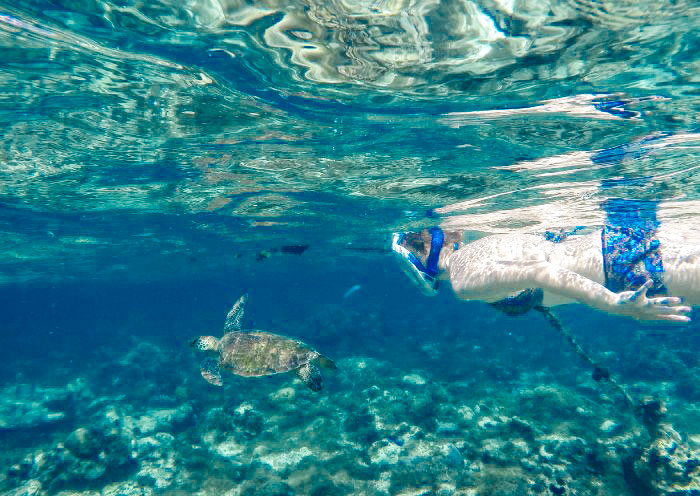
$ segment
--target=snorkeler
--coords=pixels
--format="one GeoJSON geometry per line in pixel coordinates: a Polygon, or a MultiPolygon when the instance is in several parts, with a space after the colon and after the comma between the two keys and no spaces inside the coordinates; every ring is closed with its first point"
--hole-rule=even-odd
{"type": "Polygon", "coordinates": [[[436,294],[440,280],[449,280],[457,299],[488,301],[513,316],[539,306],[550,306],[576,301],[605,312],[645,320],[688,322],[691,308],[682,304],[681,295],[689,306],[700,304],[700,244],[688,244],[681,234],[680,226],[658,222],[654,213],[645,212],[643,203],[625,204],[621,199],[624,215],[610,216],[603,227],[587,234],[567,233],[571,235],[493,234],[465,244],[462,232],[444,230],[435,227],[417,232],[393,233],[392,249],[401,259],[403,268],[427,294],[436,294]]]}

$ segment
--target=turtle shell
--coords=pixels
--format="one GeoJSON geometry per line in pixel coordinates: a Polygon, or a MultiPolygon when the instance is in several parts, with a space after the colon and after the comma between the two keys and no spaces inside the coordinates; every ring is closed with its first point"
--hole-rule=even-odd
{"type": "Polygon", "coordinates": [[[312,348],[300,341],[276,334],[255,330],[240,332],[230,332],[221,337],[219,366],[235,374],[243,376],[261,376],[285,372],[296,369],[318,357],[318,353],[312,348]]]}

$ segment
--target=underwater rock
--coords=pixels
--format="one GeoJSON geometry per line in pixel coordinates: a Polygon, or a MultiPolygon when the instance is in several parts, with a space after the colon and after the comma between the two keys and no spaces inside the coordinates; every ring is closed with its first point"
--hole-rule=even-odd
{"type": "Polygon", "coordinates": [[[145,487],[136,482],[130,481],[121,482],[108,485],[101,491],[101,496],[152,496],[154,493],[151,488],[145,487]]]}
{"type": "Polygon", "coordinates": [[[146,435],[158,432],[170,432],[175,428],[191,419],[193,410],[189,404],[184,404],[177,408],[171,409],[150,410],[147,414],[140,417],[134,424],[134,428],[139,432],[146,435]]]}
{"type": "Polygon", "coordinates": [[[489,438],[481,440],[481,446],[479,450],[481,456],[481,460],[485,463],[497,464],[503,466],[516,464],[523,459],[530,455],[531,449],[527,442],[518,438],[514,439],[500,438],[489,438]]]}
{"type": "Polygon", "coordinates": [[[436,428],[435,430],[436,434],[447,436],[455,436],[460,434],[461,430],[457,424],[453,422],[445,422],[438,420],[436,422],[436,428]]]}
{"type": "Polygon", "coordinates": [[[458,412],[461,421],[468,425],[476,415],[473,409],[465,405],[463,405],[458,408],[458,412]]]}
{"type": "Polygon", "coordinates": [[[531,412],[534,415],[542,422],[547,422],[551,419],[575,417],[576,409],[580,402],[576,401],[574,394],[565,388],[554,385],[548,384],[546,385],[539,385],[530,389],[525,389],[520,392],[520,401],[523,411],[531,412]]]}
{"type": "Polygon", "coordinates": [[[369,482],[369,486],[372,490],[372,492],[378,496],[388,496],[391,486],[391,472],[387,471],[382,471],[379,475],[377,479],[369,482]]]}
{"type": "Polygon", "coordinates": [[[536,426],[532,423],[515,416],[510,419],[507,423],[508,435],[511,436],[516,436],[524,439],[529,442],[532,442],[540,433],[536,426]]]}
{"type": "Polygon", "coordinates": [[[488,466],[483,472],[479,479],[478,495],[499,496],[524,495],[529,494],[528,487],[528,477],[519,468],[515,467],[488,466]]]}
{"type": "Polygon", "coordinates": [[[509,457],[502,451],[505,444],[504,440],[496,438],[488,438],[481,441],[481,448],[482,460],[486,463],[494,463],[506,465],[509,461],[509,457]]]}
{"type": "Polygon", "coordinates": [[[262,449],[256,449],[256,459],[263,464],[267,465],[274,471],[278,473],[284,472],[288,470],[296,468],[302,461],[308,457],[313,457],[316,455],[308,447],[304,446],[299,448],[280,452],[272,452],[261,455],[259,453],[262,449]]]}
{"type": "Polygon", "coordinates": [[[446,482],[442,482],[437,485],[437,496],[451,496],[455,494],[455,490],[456,488],[454,484],[446,482]]]}
{"type": "MultiPolygon", "coordinates": [[[[78,451],[73,457],[62,456],[63,467],[61,475],[67,475],[70,479],[89,480],[94,480],[111,470],[116,470],[131,463],[130,450],[130,440],[118,431],[99,432],[95,431],[89,431],[84,435],[88,438],[85,442],[77,441],[78,451]]],[[[83,432],[87,429],[79,429],[83,432]]]]}
{"type": "Polygon", "coordinates": [[[245,442],[257,437],[264,430],[265,420],[262,414],[250,403],[244,402],[234,409],[212,408],[207,412],[202,437],[203,444],[211,451],[225,458],[235,458],[243,451],[245,442]]]}
{"type": "Polygon", "coordinates": [[[370,411],[366,403],[362,402],[355,404],[349,404],[343,420],[343,429],[349,439],[363,445],[370,445],[379,439],[381,435],[377,429],[375,416],[370,411]]]}
{"type": "Polygon", "coordinates": [[[151,486],[158,490],[166,489],[172,486],[177,473],[177,468],[174,457],[171,455],[164,458],[160,458],[146,463],[142,463],[139,470],[136,474],[136,480],[144,486],[151,486]]]}
{"type": "Polygon", "coordinates": [[[66,415],[62,412],[54,412],[40,405],[35,406],[23,404],[18,406],[11,414],[9,408],[2,408],[7,405],[0,406],[0,429],[19,429],[29,427],[36,427],[41,425],[54,423],[63,420],[66,415]]]}
{"type": "Polygon", "coordinates": [[[445,458],[445,463],[448,467],[453,468],[462,468],[464,464],[464,460],[461,453],[455,445],[450,443],[443,447],[443,454],[445,458]]]}
{"type": "Polygon", "coordinates": [[[98,455],[101,450],[101,438],[94,433],[85,428],[81,427],[72,432],[66,439],[64,442],[64,447],[70,451],[75,456],[81,458],[89,458],[98,456],[98,455]]]}
{"type": "Polygon", "coordinates": [[[620,433],[624,431],[624,426],[609,419],[605,419],[600,425],[599,429],[603,434],[611,436],[620,433]]]}
{"type": "Polygon", "coordinates": [[[340,496],[350,493],[344,488],[340,487],[331,481],[322,479],[316,482],[310,492],[308,496],[340,496]]]}
{"type": "Polygon", "coordinates": [[[632,462],[635,480],[630,481],[633,486],[642,486],[656,494],[664,496],[700,495],[700,451],[691,449],[690,447],[673,428],[670,424],[659,424],[657,437],[646,447],[638,458],[632,462]]]}
{"type": "Polygon", "coordinates": [[[378,468],[383,468],[389,466],[395,465],[398,461],[402,453],[402,448],[397,444],[385,441],[377,441],[370,449],[370,458],[371,464],[378,468]]]}
{"type": "Polygon", "coordinates": [[[221,407],[215,407],[206,411],[204,422],[202,422],[202,430],[205,432],[217,433],[222,432],[226,433],[230,431],[232,421],[230,412],[221,407]]]}
{"type": "Polygon", "coordinates": [[[505,452],[509,455],[512,461],[518,460],[523,458],[529,456],[532,450],[526,441],[522,439],[509,439],[504,448],[505,452]]]}
{"type": "Polygon", "coordinates": [[[506,419],[495,418],[487,415],[484,415],[477,420],[477,426],[482,429],[489,430],[495,429],[505,423],[506,419]]]}
{"type": "Polygon", "coordinates": [[[421,375],[414,373],[410,374],[408,374],[403,376],[402,381],[405,383],[415,385],[425,385],[427,381],[421,375]]]}
{"type": "MultiPolygon", "coordinates": [[[[414,440],[409,438],[405,444],[401,445],[383,440],[375,442],[369,449],[370,464],[377,471],[387,471],[390,476],[390,488],[386,491],[390,494],[402,494],[402,491],[408,488],[432,487],[440,481],[446,473],[459,474],[464,466],[464,461],[462,455],[455,445],[451,443],[443,444],[426,439],[414,440]]],[[[425,494],[433,494],[431,491],[425,494]]]]}
{"type": "Polygon", "coordinates": [[[540,463],[556,464],[569,463],[579,463],[585,459],[587,453],[586,448],[587,444],[583,439],[571,436],[557,435],[554,434],[538,438],[539,446],[537,452],[537,456],[540,463]]]}
{"type": "Polygon", "coordinates": [[[42,489],[42,484],[37,480],[30,480],[25,483],[19,487],[13,490],[3,493],[2,496],[40,496],[42,489]]]}
{"type": "Polygon", "coordinates": [[[97,490],[97,491],[90,490],[77,492],[72,490],[65,490],[67,491],[62,491],[56,494],[56,496],[101,496],[101,491],[97,490]]]}
{"type": "Polygon", "coordinates": [[[68,407],[74,393],[69,386],[65,388],[44,388],[23,384],[13,386],[9,386],[0,390],[0,430],[12,430],[37,427],[62,421],[66,415],[65,410],[57,407],[68,407]]]}
{"type": "Polygon", "coordinates": [[[151,486],[159,490],[171,487],[178,472],[175,459],[175,452],[173,445],[175,440],[174,436],[168,433],[160,432],[151,437],[142,438],[136,441],[136,447],[133,454],[139,465],[139,469],[135,476],[136,480],[144,486],[151,486]]]}
{"type": "Polygon", "coordinates": [[[391,483],[389,493],[393,495],[405,493],[409,490],[415,494],[432,494],[431,490],[438,482],[440,478],[439,472],[429,460],[420,460],[411,464],[401,463],[391,469],[391,483]]]}
{"type": "Polygon", "coordinates": [[[259,435],[263,430],[265,421],[264,416],[254,408],[252,404],[244,402],[233,411],[231,419],[232,425],[236,430],[239,437],[245,439],[251,439],[259,435]]]}
{"type": "MultiPolygon", "coordinates": [[[[213,442],[207,443],[212,451],[222,457],[228,460],[234,459],[234,460],[238,459],[241,454],[243,454],[245,447],[237,442],[232,437],[226,437],[223,441],[216,443],[213,442]]],[[[205,442],[211,436],[205,436],[205,442]]]]}
{"type": "MultiPolygon", "coordinates": [[[[374,466],[381,470],[388,470],[382,474],[387,474],[390,484],[382,494],[399,495],[442,495],[463,494],[459,488],[471,484],[472,471],[465,470],[465,462],[459,447],[452,443],[445,443],[429,438],[417,440],[408,440],[403,447],[397,447],[380,446],[372,455],[374,466]]],[[[380,478],[376,483],[379,487],[380,478]]]]}
{"type": "Polygon", "coordinates": [[[296,393],[296,389],[289,387],[284,387],[272,393],[268,396],[272,401],[293,401],[295,397],[296,393]]]}
{"type": "Polygon", "coordinates": [[[26,465],[29,472],[28,476],[40,482],[42,486],[52,494],[62,489],[89,486],[100,480],[107,480],[111,477],[120,475],[132,468],[133,460],[130,453],[132,440],[126,432],[94,422],[91,428],[79,427],[69,434],[63,443],[59,443],[52,449],[35,452],[26,465]]]}
{"type": "Polygon", "coordinates": [[[254,484],[249,486],[241,492],[241,496],[294,496],[295,492],[288,484],[280,481],[271,481],[263,484],[254,484]]]}

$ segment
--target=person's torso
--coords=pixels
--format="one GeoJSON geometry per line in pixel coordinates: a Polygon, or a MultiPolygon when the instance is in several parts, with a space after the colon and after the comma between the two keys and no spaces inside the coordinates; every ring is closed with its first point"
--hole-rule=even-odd
{"type": "MultiPolygon", "coordinates": [[[[478,293],[461,292],[458,279],[481,274],[485,276],[492,272],[492,277],[497,280],[498,266],[526,266],[533,263],[548,262],[576,273],[602,284],[604,283],[600,231],[591,234],[571,236],[562,242],[556,243],[546,240],[544,236],[529,234],[491,235],[465,245],[451,255],[448,264],[452,279],[453,287],[460,297],[495,302],[524,290],[527,287],[509,287],[504,284],[485,284],[478,293]]],[[[544,305],[562,304],[572,301],[544,291],[544,305]]]]}

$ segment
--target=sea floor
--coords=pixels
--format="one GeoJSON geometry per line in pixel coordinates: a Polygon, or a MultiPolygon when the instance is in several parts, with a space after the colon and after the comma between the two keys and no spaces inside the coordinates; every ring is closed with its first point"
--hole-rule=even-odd
{"type": "MultiPolygon", "coordinates": [[[[95,349],[82,365],[68,363],[31,378],[25,371],[3,381],[0,399],[0,492],[3,496],[272,495],[588,495],[633,496],[657,494],[691,495],[700,493],[700,391],[697,362],[672,346],[655,348],[646,355],[607,342],[588,339],[586,346],[598,345],[597,356],[611,368],[636,399],[651,397],[662,399],[668,411],[653,428],[643,424],[611,385],[593,380],[590,370],[557,338],[546,332],[518,336],[513,319],[492,318],[492,332],[457,335],[455,329],[436,329],[428,338],[387,336],[379,315],[355,315],[344,308],[331,306],[305,323],[306,333],[315,333],[313,321],[324,329],[323,339],[306,339],[336,360],[338,371],[324,371],[324,390],[315,394],[291,374],[248,379],[227,375],[222,389],[209,385],[198,374],[199,357],[183,342],[158,339],[132,341],[118,350],[108,347],[95,349]]],[[[636,339],[646,340],[643,330],[636,339]]]]}

